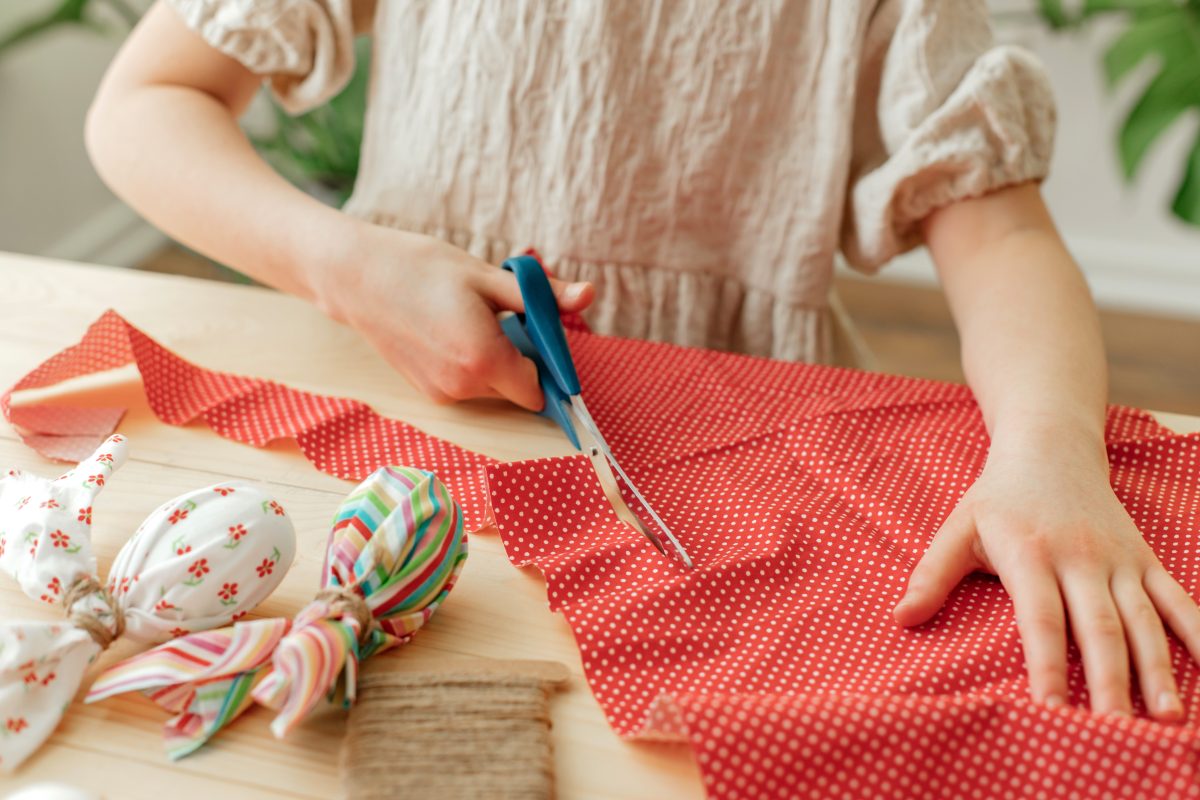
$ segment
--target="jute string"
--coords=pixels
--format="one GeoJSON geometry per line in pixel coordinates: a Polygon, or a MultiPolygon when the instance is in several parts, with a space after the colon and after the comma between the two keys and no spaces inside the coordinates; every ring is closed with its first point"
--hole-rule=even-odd
{"type": "Polygon", "coordinates": [[[122,609],[113,599],[109,593],[94,577],[85,575],[78,578],[68,586],[63,596],[63,607],[67,610],[69,619],[73,624],[87,632],[102,649],[107,649],[123,632],[125,623],[122,609]],[[105,622],[99,614],[89,608],[74,609],[74,604],[94,594],[98,595],[111,612],[111,624],[105,622]]]}
{"type": "Polygon", "coordinates": [[[315,601],[327,603],[331,610],[331,617],[338,618],[345,616],[352,616],[357,622],[359,627],[358,640],[360,644],[365,643],[370,636],[374,627],[377,623],[366,602],[360,593],[352,589],[341,587],[330,587],[320,591],[315,597],[315,601]]]}
{"type": "Polygon", "coordinates": [[[546,800],[553,796],[553,768],[547,693],[555,681],[544,675],[489,670],[404,672],[378,669],[361,676],[359,700],[351,711],[342,754],[342,771],[347,800],[386,800],[433,797],[500,800],[546,800]]]}

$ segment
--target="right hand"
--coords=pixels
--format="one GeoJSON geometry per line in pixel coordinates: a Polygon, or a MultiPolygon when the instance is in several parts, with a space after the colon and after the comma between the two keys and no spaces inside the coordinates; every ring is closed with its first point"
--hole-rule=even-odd
{"type": "MultiPolygon", "coordinates": [[[[534,363],[521,355],[502,332],[496,315],[502,311],[523,312],[523,301],[514,275],[435,238],[355,221],[349,247],[314,267],[318,304],[327,314],[356,328],[388,362],[435,402],[450,402],[480,397],[503,397],[529,410],[540,410],[544,403],[534,363]]],[[[580,312],[593,302],[594,288],[590,283],[570,283],[550,279],[560,310],[580,312]]]]}

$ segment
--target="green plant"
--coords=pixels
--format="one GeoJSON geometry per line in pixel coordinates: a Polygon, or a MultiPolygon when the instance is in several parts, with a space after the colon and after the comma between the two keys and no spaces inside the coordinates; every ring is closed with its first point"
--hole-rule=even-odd
{"type": "Polygon", "coordinates": [[[0,37],[0,54],[17,45],[61,26],[75,26],[87,28],[97,31],[104,31],[107,27],[94,16],[93,10],[95,6],[103,6],[108,8],[130,28],[139,20],[139,12],[121,0],[63,0],[59,4],[46,13],[22,24],[12,31],[0,37]]]}
{"type": "MultiPolygon", "coordinates": [[[[341,204],[349,196],[357,172],[365,111],[368,66],[370,62],[370,42],[361,38],[356,44],[357,68],[348,85],[328,103],[307,113],[293,117],[274,105],[275,127],[268,135],[251,135],[253,143],[275,168],[300,187],[341,204]]],[[[110,17],[121,19],[129,30],[135,25],[141,13],[122,0],[62,0],[49,11],[23,24],[0,38],[0,58],[10,49],[51,31],[64,27],[82,27],[102,33],[108,31],[99,7],[108,8],[110,17]]]]}
{"type": "MultiPolygon", "coordinates": [[[[1126,180],[1133,179],[1156,140],[1170,127],[1188,113],[1200,110],[1200,0],[1084,0],[1075,10],[1069,10],[1062,0],[1039,0],[1039,9],[1044,19],[1055,29],[1077,28],[1096,17],[1113,14],[1125,17],[1126,29],[1108,46],[1103,59],[1104,72],[1110,88],[1127,79],[1135,68],[1152,58],[1156,63],[1156,72],[1126,115],[1118,136],[1118,151],[1126,180]]],[[[1178,218],[1200,227],[1200,135],[1199,131],[1185,160],[1182,177],[1171,206],[1172,211],[1178,218]]]]}
{"type": "Polygon", "coordinates": [[[326,104],[300,116],[292,117],[274,104],[275,130],[268,136],[251,136],[252,141],[267,160],[291,181],[302,187],[314,183],[326,189],[340,205],[350,196],[357,173],[366,107],[368,75],[371,52],[369,38],[360,38],[356,44],[356,70],[346,87],[326,104]]]}

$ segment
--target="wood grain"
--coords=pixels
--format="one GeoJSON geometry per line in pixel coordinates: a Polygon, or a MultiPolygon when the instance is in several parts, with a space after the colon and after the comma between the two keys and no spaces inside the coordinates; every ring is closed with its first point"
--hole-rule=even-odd
{"type": "MultiPolygon", "coordinates": [[[[504,460],[568,454],[572,449],[550,422],[499,403],[480,402],[442,408],[424,400],[353,334],[297,300],[263,289],[0,254],[0,385],[9,386],[32,367],[79,338],[87,324],[110,306],[183,356],[207,367],[276,379],[299,388],[363,399],[383,414],[403,419],[437,436],[504,460]]],[[[384,657],[427,661],[447,658],[543,659],[564,663],[570,676],[566,689],[551,700],[558,791],[561,798],[682,798],[703,796],[698,772],[686,745],[623,742],[612,733],[587,688],[571,633],[562,618],[548,612],[541,575],[510,566],[493,531],[471,539],[471,554],[460,583],[431,624],[411,644],[384,657]]],[[[330,798],[338,795],[337,754],[345,715],[328,708],[280,742],[269,734],[270,715],[259,708],[247,714],[202,752],[173,765],[163,756],[159,729],[165,715],[141,697],[122,697],[93,706],[73,705],[55,736],[14,776],[0,776],[0,793],[37,780],[60,780],[91,788],[114,800],[160,800],[168,789],[172,800],[224,798],[330,798]]],[[[201,424],[173,428],[157,421],[148,408],[135,373],[123,369],[73,388],[91,404],[117,403],[130,409],[120,428],[131,440],[131,458],[97,500],[94,532],[101,569],[106,571],[121,543],[148,512],[175,494],[234,476],[259,481],[280,499],[295,521],[299,537],[298,558],[276,594],[257,611],[262,615],[294,614],[314,593],[329,519],[350,485],[315,471],[290,443],[258,449],[222,439],[201,424]]],[[[8,424],[0,424],[0,463],[48,475],[63,470],[22,446],[8,424]]],[[[55,619],[52,611],[28,599],[9,581],[0,581],[0,617],[7,619],[55,619]]],[[[98,669],[136,650],[124,641],[103,656],[98,669]]],[[[1170,417],[1177,429],[1200,430],[1200,418],[1170,417]]],[[[71,392],[55,396],[60,403],[71,400],[71,392]]]]}
{"type": "MultiPolygon", "coordinates": [[[[882,371],[918,377],[964,383],[957,332],[945,296],[938,288],[882,282],[843,276],[836,281],[837,291],[882,371]]],[[[1184,414],[1200,414],[1200,321],[1100,308],[1099,314],[1108,360],[1110,401],[1116,404],[1161,409],[1184,414]]]]}
{"type": "MultiPolygon", "coordinates": [[[[7,387],[45,358],[79,339],[87,324],[110,306],[183,356],[208,367],[272,378],[306,390],[361,398],[385,415],[401,418],[433,434],[504,460],[568,454],[572,448],[549,422],[495,402],[440,407],[423,400],[354,335],[301,302],[267,290],[0,254],[0,337],[0,384],[7,387]]],[[[703,796],[698,772],[686,745],[624,742],[612,733],[587,688],[571,633],[560,616],[548,612],[542,576],[510,566],[493,531],[471,539],[471,554],[459,584],[442,610],[411,644],[384,657],[429,660],[466,657],[554,660],[567,666],[569,682],[551,701],[558,792],[561,798],[682,798],[703,796]]],[[[61,780],[97,790],[112,800],[160,800],[168,788],[173,800],[229,798],[329,798],[338,796],[337,755],[345,714],[330,708],[283,740],[274,740],[268,729],[270,714],[256,708],[201,752],[173,765],[164,757],[159,733],[165,715],[141,697],[120,697],[91,707],[75,703],[49,743],[13,776],[0,776],[0,793],[39,780],[61,780]]],[[[232,476],[257,480],[280,499],[295,521],[299,537],[297,560],[277,592],[257,612],[262,615],[294,614],[315,592],[329,518],[351,485],[317,472],[290,443],[258,449],[219,438],[201,423],[179,428],[158,423],[148,408],[135,372],[123,369],[77,389],[92,405],[112,402],[131,409],[119,428],[131,439],[131,458],[97,500],[94,532],[101,569],[106,571],[121,544],[145,514],[173,495],[232,476]]],[[[19,443],[14,430],[0,424],[0,463],[48,475],[63,471],[63,465],[45,461],[19,443]]],[[[26,598],[10,580],[0,581],[0,618],[56,619],[54,612],[26,598]]],[[[96,670],[136,651],[124,641],[105,654],[96,670]]]]}

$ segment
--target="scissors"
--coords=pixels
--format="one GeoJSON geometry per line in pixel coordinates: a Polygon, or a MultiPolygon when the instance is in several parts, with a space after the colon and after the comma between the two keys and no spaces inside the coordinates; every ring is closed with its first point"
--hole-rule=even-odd
{"type": "Polygon", "coordinates": [[[535,363],[545,399],[544,408],[539,414],[552,420],[560,426],[577,449],[587,452],[597,475],[618,512],[626,511],[638,530],[664,555],[690,568],[693,562],[683,547],[620,466],[587,409],[582,397],[580,384],[567,342],[553,290],[538,259],[530,254],[507,259],[502,266],[516,277],[526,312],[503,317],[500,321],[503,331],[520,352],[535,363]],[[634,511],[625,501],[618,484],[624,486],[641,507],[642,513],[634,511]]]}

